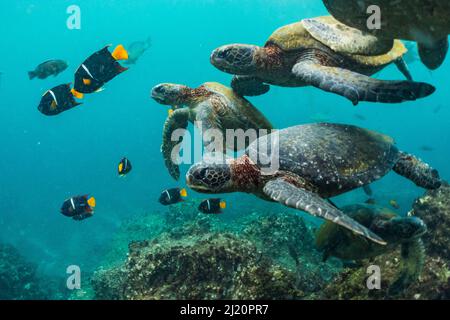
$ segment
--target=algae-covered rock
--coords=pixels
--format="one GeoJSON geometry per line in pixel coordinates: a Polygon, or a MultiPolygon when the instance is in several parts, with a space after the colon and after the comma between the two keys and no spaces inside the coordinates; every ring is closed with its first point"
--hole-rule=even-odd
{"type": "Polygon", "coordinates": [[[424,237],[428,255],[440,257],[444,259],[449,263],[450,261],[450,186],[448,183],[444,183],[439,189],[426,192],[426,194],[418,199],[414,202],[413,209],[409,214],[419,217],[427,224],[429,232],[424,237]]]}
{"type": "Polygon", "coordinates": [[[390,295],[388,289],[398,275],[401,259],[399,250],[376,258],[372,261],[365,260],[360,268],[346,269],[335,278],[322,292],[321,298],[328,299],[422,299],[426,300],[437,299],[450,299],[450,271],[449,267],[450,261],[450,186],[445,182],[440,189],[426,192],[424,196],[420,197],[414,202],[413,209],[409,214],[419,217],[427,224],[428,232],[423,238],[426,249],[426,258],[422,273],[418,279],[402,292],[397,295],[390,295]],[[380,266],[381,276],[381,289],[368,290],[366,282],[369,275],[366,269],[371,265],[380,266]]]}
{"type": "Polygon", "coordinates": [[[37,277],[35,265],[25,260],[17,250],[13,246],[6,244],[0,244],[0,300],[25,300],[47,299],[49,298],[48,294],[42,290],[43,286],[42,287],[43,282],[37,277]]]}
{"type": "Polygon", "coordinates": [[[398,272],[400,265],[399,251],[397,251],[386,255],[375,258],[373,262],[365,260],[361,267],[356,269],[347,268],[334,279],[323,291],[320,297],[324,299],[366,300],[373,299],[421,299],[425,300],[438,299],[450,299],[450,285],[449,281],[450,271],[448,265],[441,258],[428,257],[425,261],[424,269],[418,280],[401,293],[396,295],[391,295],[388,289],[398,276],[398,272]],[[368,277],[373,274],[368,271],[368,267],[372,265],[379,266],[381,273],[381,289],[368,289],[367,283],[368,277]]]}
{"type": "Polygon", "coordinates": [[[304,295],[301,291],[295,288],[296,279],[295,274],[275,264],[267,257],[262,255],[251,242],[227,233],[210,233],[199,237],[197,236],[184,237],[180,240],[173,238],[166,234],[152,241],[131,242],[128,260],[122,268],[114,268],[107,271],[100,271],[94,276],[93,285],[97,298],[102,299],[275,299],[298,298],[304,295]]]}

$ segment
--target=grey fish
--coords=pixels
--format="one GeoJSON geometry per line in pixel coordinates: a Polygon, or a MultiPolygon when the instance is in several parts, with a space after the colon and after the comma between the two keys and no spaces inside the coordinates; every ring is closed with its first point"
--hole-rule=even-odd
{"type": "Polygon", "coordinates": [[[151,39],[150,37],[145,41],[137,41],[130,44],[127,49],[129,58],[123,63],[128,65],[132,64],[135,64],[140,57],[151,47],[151,39]]]}
{"type": "Polygon", "coordinates": [[[61,60],[49,60],[45,62],[44,62],[37,66],[35,70],[33,71],[28,72],[28,73],[30,80],[34,79],[36,77],[40,79],[45,79],[50,76],[52,75],[56,77],[57,75],[67,69],[68,65],[65,61],[61,60]]]}
{"type": "Polygon", "coordinates": [[[434,150],[434,148],[426,145],[423,145],[420,149],[423,151],[425,151],[429,152],[434,150]]]}

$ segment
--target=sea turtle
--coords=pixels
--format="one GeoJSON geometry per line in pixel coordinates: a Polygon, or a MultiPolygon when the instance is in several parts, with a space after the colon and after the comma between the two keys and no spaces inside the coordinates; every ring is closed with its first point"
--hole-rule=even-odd
{"type": "MultiPolygon", "coordinates": [[[[225,151],[227,148],[236,151],[243,149],[261,134],[266,134],[273,128],[271,124],[259,110],[244,98],[238,95],[230,88],[218,83],[212,82],[208,82],[194,89],[184,85],[165,83],[155,86],[152,90],[152,98],[161,104],[172,106],[171,110],[164,126],[163,134],[162,153],[169,172],[174,179],[178,180],[180,174],[178,165],[173,160],[171,156],[174,149],[182,141],[172,141],[172,135],[176,129],[186,129],[189,122],[200,125],[204,133],[209,129],[217,129],[221,132],[223,137],[227,136],[227,130],[241,130],[244,132],[250,129],[255,129],[253,139],[250,139],[247,144],[240,145],[233,139],[228,139],[223,143],[224,149],[219,151],[225,151]]],[[[212,142],[205,139],[206,148],[212,142]]]]}
{"type": "Polygon", "coordinates": [[[356,1],[342,0],[323,0],[324,3],[328,10],[336,19],[345,24],[376,36],[386,43],[392,42],[392,39],[402,39],[418,42],[419,54],[422,61],[429,69],[436,69],[444,62],[448,49],[448,35],[450,32],[450,2],[441,0],[360,0],[356,1]],[[381,24],[379,28],[375,28],[371,22],[376,22],[372,18],[377,12],[379,7],[380,20],[381,24]]]}
{"type": "Polygon", "coordinates": [[[346,261],[359,261],[365,259],[371,259],[377,256],[391,252],[401,246],[402,268],[399,276],[390,288],[390,292],[394,294],[405,288],[419,277],[423,267],[425,256],[423,243],[421,237],[427,230],[425,223],[417,217],[401,216],[386,208],[370,205],[357,204],[348,206],[342,208],[343,212],[356,221],[378,235],[386,241],[387,245],[383,246],[373,242],[369,241],[365,238],[357,235],[331,222],[325,222],[319,229],[316,234],[316,244],[318,249],[324,252],[324,262],[330,255],[346,261]]]}
{"type": "Polygon", "coordinates": [[[355,105],[362,101],[396,103],[426,97],[435,91],[434,86],[424,83],[414,82],[402,57],[407,51],[404,45],[397,40],[388,44],[384,41],[379,41],[375,36],[362,34],[359,30],[351,28],[339,22],[330,16],[325,16],[312,19],[307,19],[282,27],[274,32],[263,47],[239,44],[225,45],[215,50],[211,56],[211,63],[220,70],[236,75],[232,81],[232,88],[241,95],[248,96],[262,95],[270,90],[269,84],[290,87],[313,86],[346,97],[355,105]],[[386,81],[369,77],[394,62],[409,81],[386,81]]]}
{"type": "Polygon", "coordinates": [[[399,151],[391,138],[382,134],[355,126],[329,123],[320,123],[295,126],[281,130],[259,138],[248,147],[244,155],[236,159],[227,159],[223,162],[204,161],[193,165],[188,172],[186,178],[189,187],[199,192],[210,193],[245,192],[254,194],[265,200],[278,202],[289,207],[295,208],[326,219],[343,226],[378,243],[385,243],[378,236],[346,215],[329,201],[325,200],[371,183],[379,179],[392,170],[411,180],[419,186],[429,189],[439,188],[441,184],[438,172],[414,156],[399,151]]]}

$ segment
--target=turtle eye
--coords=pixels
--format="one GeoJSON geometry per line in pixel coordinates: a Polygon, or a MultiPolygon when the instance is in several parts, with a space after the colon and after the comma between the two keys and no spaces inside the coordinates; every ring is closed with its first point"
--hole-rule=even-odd
{"type": "Polygon", "coordinates": [[[226,59],[230,51],[230,49],[226,49],[224,50],[219,52],[218,54],[218,58],[222,59],[226,59]]]}

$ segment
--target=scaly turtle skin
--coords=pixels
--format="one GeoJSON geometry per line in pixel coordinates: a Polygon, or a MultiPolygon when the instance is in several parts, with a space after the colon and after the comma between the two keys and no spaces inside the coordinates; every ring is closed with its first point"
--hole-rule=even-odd
{"type": "Polygon", "coordinates": [[[448,35],[450,32],[450,2],[439,0],[357,0],[323,0],[324,3],[331,15],[342,23],[367,33],[371,33],[378,37],[383,41],[389,42],[393,39],[403,39],[417,42],[421,59],[426,66],[431,69],[436,69],[444,62],[448,49],[448,35]],[[369,29],[367,21],[373,13],[367,13],[367,8],[372,5],[377,5],[381,11],[381,29],[369,29]]]}
{"type": "MultiPolygon", "coordinates": [[[[211,129],[218,129],[225,138],[227,129],[245,131],[253,128],[257,134],[264,133],[264,129],[269,131],[273,128],[271,124],[260,111],[244,98],[236,94],[232,89],[215,82],[208,82],[197,88],[193,89],[183,85],[166,83],[155,86],[152,90],[152,98],[156,101],[161,104],[172,106],[173,110],[169,115],[165,123],[163,133],[162,153],[169,172],[174,179],[178,180],[180,173],[178,165],[174,162],[171,156],[172,152],[181,141],[172,141],[172,135],[176,129],[186,129],[189,122],[196,124],[201,124],[204,133],[211,129]]],[[[247,148],[245,145],[240,146],[232,141],[225,140],[223,150],[230,149],[237,151],[247,148]],[[225,145],[227,141],[230,145],[225,145]]],[[[211,142],[205,136],[205,142],[207,148],[211,142]]]]}
{"type": "Polygon", "coordinates": [[[317,232],[316,237],[316,244],[318,249],[324,252],[324,261],[330,256],[336,257],[345,261],[352,260],[359,260],[368,259],[391,252],[401,246],[402,268],[399,276],[390,288],[389,292],[395,294],[404,289],[410,284],[418,278],[422,270],[425,256],[423,243],[420,237],[426,232],[427,228],[423,221],[415,217],[402,217],[393,212],[388,209],[376,206],[358,204],[349,206],[342,208],[343,212],[356,221],[381,237],[388,243],[384,246],[369,241],[365,238],[357,235],[352,232],[333,223],[327,222],[323,224],[317,232]]]}
{"type": "Polygon", "coordinates": [[[383,177],[392,170],[411,180],[419,186],[430,189],[440,188],[441,183],[438,172],[415,157],[399,151],[395,146],[392,139],[384,135],[358,127],[347,125],[323,123],[290,127],[262,137],[250,144],[243,156],[237,159],[220,163],[202,162],[192,166],[186,176],[188,186],[197,191],[205,193],[244,192],[255,194],[265,200],[278,202],[289,207],[295,208],[329,220],[381,244],[385,243],[381,238],[368,229],[346,215],[340,210],[330,203],[326,199],[342,194],[371,183],[383,177]]]}
{"type": "Polygon", "coordinates": [[[402,56],[408,51],[400,41],[382,42],[374,36],[364,34],[360,31],[340,23],[330,16],[311,19],[307,19],[280,28],[271,35],[264,47],[238,44],[226,45],[215,50],[211,56],[211,63],[222,71],[236,75],[232,82],[233,89],[241,95],[252,96],[264,94],[270,90],[269,84],[287,87],[299,87],[312,85],[323,90],[343,96],[351,101],[355,105],[362,101],[396,103],[426,97],[435,91],[434,87],[426,83],[413,82],[402,56]],[[384,81],[369,77],[394,62],[405,75],[409,81],[384,81]]]}

